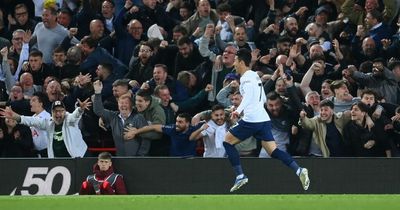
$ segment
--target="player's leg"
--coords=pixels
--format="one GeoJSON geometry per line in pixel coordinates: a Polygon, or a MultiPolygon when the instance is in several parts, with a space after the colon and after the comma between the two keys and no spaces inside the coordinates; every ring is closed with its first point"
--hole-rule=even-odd
{"type": "Polygon", "coordinates": [[[225,150],[232,167],[234,170],[236,174],[236,179],[234,184],[230,191],[232,192],[238,189],[242,186],[248,182],[248,178],[244,175],[240,161],[240,157],[239,153],[235,147],[234,145],[240,142],[242,140],[240,139],[245,139],[251,136],[251,130],[252,132],[251,126],[249,126],[246,122],[240,121],[239,122],[239,123],[228,131],[225,137],[225,141],[223,143],[225,150]]]}
{"type": "Polygon", "coordinates": [[[269,121],[264,123],[263,124],[263,129],[259,130],[255,135],[256,138],[261,140],[262,147],[266,150],[269,155],[273,158],[281,160],[284,164],[293,169],[300,178],[301,181],[304,189],[307,190],[309,186],[309,182],[308,173],[307,169],[299,167],[299,166],[295,160],[287,153],[277,148],[274,138],[271,131],[271,122],[269,121]]]}
{"type": "Polygon", "coordinates": [[[310,182],[308,175],[308,170],[305,168],[301,168],[293,158],[287,153],[277,148],[275,141],[271,140],[272,141],[263,141],[265,140],[261,141],[262,146],[267,152],[271,157],[281,160],[284,164],[293,169],[299,177],[302,184],[304,190],[308,190],[310,182]]]}

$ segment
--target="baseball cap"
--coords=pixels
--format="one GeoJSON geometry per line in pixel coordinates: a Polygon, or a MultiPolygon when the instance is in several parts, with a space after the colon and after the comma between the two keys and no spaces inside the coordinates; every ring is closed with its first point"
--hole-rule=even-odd
{"type": "Polygon", "coordinates": [[[324,5],[325,6],[320,6],[320,7],[316,9],[315,14],[315,15],[319,15],[320,13],[325,12],[328,16],[332,13],[331,12],[330,8],[324,5]]]}
{"type": "Polygon", "coordinates": [[[320,43],[318,39],[314,37],[312,37],[308,39],[307,42],[307,46],[309,49],[312,45],[316,44],[319,44],[320,43]]]}
{"type": "Polygon", "coordinates": [[[61,107],[65,109],[65,106],[63,102],[58,100],[54,102],[53,102],[52,106],[52,110],[53,110],[57,107],[61,107]]]}
{"type": "Polygon", "coordinates": [[[225,79],[228,80],[235,80],[239,79],[239,76],[234,73],[228,73],[227,75],[226,73],[225,79]]]}

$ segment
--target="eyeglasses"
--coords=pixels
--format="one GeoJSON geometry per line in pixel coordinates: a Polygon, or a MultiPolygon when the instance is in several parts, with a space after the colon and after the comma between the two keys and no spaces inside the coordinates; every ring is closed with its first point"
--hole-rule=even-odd
{"type": "Polygon", "coordinates": [[[20,41],[24,39],[21,37],[13,37],[12,40],[20,41]]]}
{"type": "Polygon", "coordinates": [[[138,52],[148,53],[152,51],[149,49],[142,49],[138,52]]]}
{"type": "Polygon", "coordinates": [[[131,27],[128,29],[133,30],[142,30],[144,28],[140,27],[131,27]]]}

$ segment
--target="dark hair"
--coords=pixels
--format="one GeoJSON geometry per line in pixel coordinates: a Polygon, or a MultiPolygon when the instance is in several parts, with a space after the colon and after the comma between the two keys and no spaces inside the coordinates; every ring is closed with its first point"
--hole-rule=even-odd
{"type": "Polygon", "coordinates": [[[373,95],[375,97],[375,101],[376,101],[378,97],[378,93],[375,91],[371,89],[366,89],[362,91],[360,97],[361,95],[361,99],[364,95],[368,94],[366,95],[373,95]]]}
{"type": "Polygon", "coordinates": [[[38,50],[33,50],[35,51],[31,51],[29,54],[29,57],[43,57],[43,53],[42,52],[38,50]]]}
{"type": "Polygon", "coordinates": [[[42,103],[42,108],[44,108],[45,104],[48,102],[47,95],[42,92],[34,92],[32,96],[33,97],[37,96],[35,97],[37,97],[39,102],[42,103]]]}
{"type": "Polygon", "coordinates": [[[267,100],[282,100],[281,96],[276,92],[274,91],[272,91],[268,93],[266,97],[267,97],[267,100]]]}
{"type": "Polygon", "coordinates": [[[180,5],[179,9],[180,8],[184,8],[191,12],[193,11],[193,10],[189,2],[185,1],[183,1],[180,5]]]}
{"type": "Polygon", "coordinates": [[[90,36],[85,36],[85,37],[81,39],[81,44],[85,44],[89,46],[91,48],[96,48],[98,45],[98,41],[90,36]]]}
{"type": "Polygon", "coordinates": [[[239,60],[244,62],[247,67],[249,67],[251,62],[252,57],[251,55],[251,51],[245,48],[242,48],[237,51],[236,55],[238,59],[239,60]]]}
{"type": "Polygon", "coordinates": [[[119,86],[124,86],[128,88],[129,88],[129,79],[118,79],[116,80],[112,83],[112,87],[119,86]]]}
{"type": "Polygon", "coordinates": [[[371,72],[373,66],[373,62],[369,60],[362,62],[359,67],[359,71],[364,73],[368,73],[371,72]]]}
{"type": "Polygon", "coordinates": [[[136,45],[139,47],[140,50],[140,47],[144,45],[144,46],[148,46],[151,50],[152,51],[154,51],[154,47],[150,42],[146,41],[142,41],[138,44],[140,45],[136,45]]]}
{"type": "Polygon", "coordinates": [[[157,85],[154,90],[154,95],[158,96],[160,91],[160,90],[167,89],[169,90],[168,86],[164,84],[160,85],[157,85]]]}
{"type": "Polygon", "coordinates": [[[332,82],[330,88],[332,91],[333,93],[334,91],[334,90],[339,88],[343,86],[344,85],[346,85],[348,88],[348,85],[345,80],[336,80],[332,82]]]}
{"type": "Polygon", "coordinates": [[[226,12],[231,12],[231,7],[230,5],[226,3],[221,3],[223,4],[219,4],[216,9],[217,9],[218,14],[219,13],[226,12]]]}
{"type": "Polygon", "coordinates": [[[312,57],[311,60],[313,62],[317,61],[322,60],[325,62],[325,58],[324,54],[320,55],[317,55],[312,57]]]}
{"type": "Polygon", "coordinates": [[[182,83],[185,87],[189,87],[190,79],[190,72],[188,71],[183,71],[179,72],[177,76],[177,80],[182,83]]]}
{"type": "Polygon", "coordinates": [[[368,113],[369,109],[369,106],[365,104],[360,101],[359,102],[353,103],[350,108],[350,111],[354,106],[358,106],[359,109],[363,112],[364,112],[368,113]]]}
{"type": "Polygon", "coordinates": [[[112,158],[111,154],[108,152],[102,152],[98,155],[98,159],[107,159],[111,160],[112,158]]]}
{"type": "Polygon", "coordinates": [[[233,92],[232,95],[241,95],[240,91],[237,90],[233,92]]]}
{"type": "Polygon", "coordinates": [[[109,63],[101,63],[98,65],[100,65],[106,70],[111,73],[113,70],[113,66],[109,63]]]}
{"type": "Polygon", "coordinates": [[[332,84],[333,80],[331,79],[326,79],[321,83],[328,83],[330,86],[332,84]]]}
{"type": "Polygon", "coordinates": [[[181,33],[185,36],[188,34],[187,29],[184,27],[180,25],[177,25],[171,30],[175,33],[179,32],[181,33]]]}
{"type": "Polygon", "coordinates": [[[185,36],[184,36],[180,38],[179,38],[177,42],[177,45],[180,46],[184,45],[185,44],[192,44],[192,42],[189,37],[185,36]]]}
{"type": "Polygon", "coordinates": [[[186,122],[191,122],[191,116],[187,113],[180,113],[180,115],[179,113],[177,117],[182,118],[184,118],[186,122]]]}
{"type": "Polygon", "coordinates": [[[115,5],[114,1],[110,0],[105,0],[101,3],[108,2],[114,7],[115,7],[115,5]]]}
{"type": "Polygon", "coordinates": [[[156,68],[161,68],[165,71],[164,72],[168,73],[168,67],[164,64],[157,64],[153,67],[155,68],[158,67],[156,68]]]}
{"type": "Polygon", "coordinates": [[[19,3],[21,4],[17,4],[14,8],[14,13],[15,11],[16,10],[21,8],[25,8],[26,12],[29,12],[27,6],[23,3],[19,3]]]}
{"type": "Polygon", "coordinates": [[[161,40],[158,38],[149,38],[147,41],[148,44],[152,46],[152,50],[157,49],[158,49],[160,45],[162,40],[161,40]]]}
{"type": "Polygon", "coordinates": [[[213,112],[219,110],[223,110],[226,108],[224,106],[220,104],[215,104],[217,105],[212,106],[211,111],[213,112]]]}
{"type": "Polygon", "coordinates": [[[143,97],[145,101],[151,101],[152,98],[151,95],[150,91],[143,89],[139,89],[136,93],[137,96],[139,96],[143,97]]]}
{"type": "Polygon", "coordinates": [[[376,58],[371,62],[376,63],[382,63],[385,67],[386,65],[386,60],[381,57],[378,57],[376,58]]]}
{"type": "Polygon", "coordinates": [[[71,17],[72,19],[73,14],[71,10],[68,8],[62,8],[57,12],[60,14],[65,14],[71,17]]]}
{"type": "Polygon", "coordinates": [[[322,107],[331,107],[329,108],[334,109],[334,104],[331,100],[327,99],[325,99],[321,101],[319,106],[322,107]]]}
{"type": "Polygon", "coordinates": [[[53,53],[64,53],[62,54],[66,55],[66,52],[63,47],[60,46],[56,47],[53,51],[53,53]]]}

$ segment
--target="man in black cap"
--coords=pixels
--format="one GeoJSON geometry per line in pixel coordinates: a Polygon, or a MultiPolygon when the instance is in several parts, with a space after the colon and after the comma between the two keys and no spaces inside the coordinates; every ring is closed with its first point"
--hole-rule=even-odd
{"type": "Polygon", "coordinates": [[[66,112],[65,106],[63,102],[58,100],[52,103],[52,119],[47,119],[20,115],[16,113],[9,107],[0,110],[0,115],[15,120],[19,123],[29,126],[33,126],[43,130],[47,130],[48,145],[47,148],[49,158],[60,157],[83,157],[87,151],[87,146],[83,139],[79,126],[79,121],[85,109],[88,109],[91,104],[89,98],[82,102],[78,99],[79,106],[75,110],[73,113],[66,112]]]}

